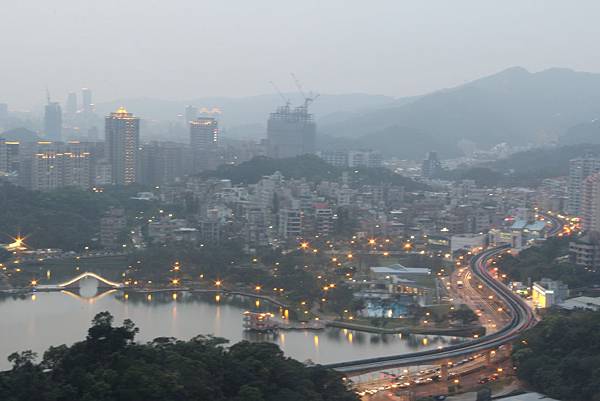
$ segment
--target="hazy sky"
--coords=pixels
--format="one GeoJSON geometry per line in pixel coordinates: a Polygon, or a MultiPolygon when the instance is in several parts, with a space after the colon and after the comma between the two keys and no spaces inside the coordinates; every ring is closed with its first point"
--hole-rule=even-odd
{"type": "Polygon", "coordinates": [[[294,89],[289,73],[294,71],[307,88],[323,93],[359,92],[397,96],[412,95],[454,85],[518,64],[534,71],[557,66],[600,73],[600,56],[598,50],[600,2],[594,0],[558,1],[499,0],[495,1],[469,0],[410,1],[396,0],[212,0],[0,0],[0,102],[8,102],[12,108],[28,108],[44,100],[46,85],[57,100],[63,101],[67,93],[85,86],[93,89],[96,102],[125,97],[141,96],[180,99],[217,95],[240,96],[273,92],[268,81],[273,80],[286,92],[294,89]]]}

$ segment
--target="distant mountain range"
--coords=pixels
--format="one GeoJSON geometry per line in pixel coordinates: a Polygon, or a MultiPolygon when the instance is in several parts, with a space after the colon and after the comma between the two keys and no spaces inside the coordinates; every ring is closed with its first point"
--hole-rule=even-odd
{"type": "Polygon", "coordinates": [[[576,125],[567,130],[565,134],[561,135],[559,139],[559,144],[564,145],[572,145],[585,143],[590,144],[600,144],[600,119],[594,119],[594,120],[576,125]]]}
{"type": "Polygon", "coordinates": [[[41,139],[35,132],[25,128],[17,128],[8,130],[0,132],[0,138],[10,141],[33,142],[37,141],[41,139]]]}
{"type": "MultiPolygon", "coordinates": [[[[533,73],[519,67],[513,67],[495,74],[449,89],[445,89],[421,96],[401,98],[360,94],[336,95],[323,95],[310,107],[317,120],[320,146],[326,148],[367,148],[379,150],[390,156],[405,158],[419,158],[430,150],[437,150],[444,158],[462,154],[460,143],[485,149],[501,142],[507,142],[516,145],[556,142],[572,144],[590,141],[600,144],[600,123],[594,120],[600,117],[600,74],[580,72],[556,68],[533,73]]],[[[277,94],[241,98],[202,98],[186,101],[168,101],[153,99],[124,99],[97,105],[99,113],[108,113],[124,103],[131,111],[145,119],[174,120],[178,114],[182,114],[187,104],[209,108],[218,107],[223,113],[220,117],[226,136],[241,138],[264,138],[267,118],[283,101],[277,94]]],[[[297,94],[283,94],[292,99],[294,104],[300,104],[301,100],[297,94]]]]}
{"type": "Polygon", "coordinates": [[[444,156],[453,156],[461,153],[457,144],[462,141],[471,142],[483,148],[502,142],[508,142],[513,144],[544,143],[555,141],[571,127],[577,124],[600,117],[600,74],[577,72],[566,69],[550,69],[533,74],[522,68],[516,67],[457,87],[428,94],[396,106],[358,113],[344,121],[331,124],[324,124],[319,127],[320,132],[334,136],[341,135],[356,139],[351,143],[378,149],[390,155],[409,158],[416,152],[424,153],[428,150],[436,150],[444,156]]]}

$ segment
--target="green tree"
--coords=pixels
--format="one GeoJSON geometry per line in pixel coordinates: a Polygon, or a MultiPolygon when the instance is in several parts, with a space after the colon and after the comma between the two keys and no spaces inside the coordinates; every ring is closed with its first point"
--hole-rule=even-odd
{"type": "Polygon", "coordinates": [[[137,330],[132,322],[127,321],[120,327],[113,327],[113,317],[104,311],[94,318],[86,339],[69,347],[61,346],[48,349],[41,364],[34,364],[35,355],[28,351],[11,355],[14,369],[0,375],[0,400],[15,401],[187,401],[200,400],[223,401],[279,401],[284,400],[357,401],[358,397],[347,386],[338,373],[319,366],[309,367],[285,356],[275,344],[242,342],[227,348],[225,340],[208,336],[197,336],[189,341],[180,341],[170,338],[159,338],[147,344],[133,343],[137,330]]]}

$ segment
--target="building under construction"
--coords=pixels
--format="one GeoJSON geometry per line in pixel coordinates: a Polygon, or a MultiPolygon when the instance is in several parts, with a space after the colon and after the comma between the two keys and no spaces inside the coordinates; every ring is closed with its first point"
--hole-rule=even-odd
{"type": "Polygon", "coordinates": [[[273,158],[284,158],[293,157],[305,154],[313,154],[316,150],[316,125],[312,114],[308,112],[308,100],[302,106],[291,108],[289,102],[284,106],[278,108],[276,112],[270,114],[267,127],[267,140],[268,144],[267,155],[273,158]]]}

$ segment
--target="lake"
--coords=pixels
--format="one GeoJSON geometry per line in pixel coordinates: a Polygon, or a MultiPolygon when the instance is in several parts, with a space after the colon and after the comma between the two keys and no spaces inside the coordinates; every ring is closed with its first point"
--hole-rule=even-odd
{"type": "Polygon", "coordinates": [[[0,371],[10,367],[6,357],[12,352],[30,349],[40,354],[51,345],[69,344],[84,339],[93,317],[99,312],[108,311],[115,317],[115,324],[119,324],[128,317],[139,327],[138,341],[148,341],[158,337],[174,337],[187,340],[197,335],[212,335],[225,338],[234,343],[241,340],[274,342],[289,356],[302,361],[309,360],[322,364],[414,352],[448,345],[461,340],[439,336],[403,335],[382,335],[332,328],[319,331],[281,331],[277,334],[262,334],[243,331],[242,313],[247,310],[280,312],[278,308],[265,302],[246,297],[203,294],[184,292],[153,293],[149,298],[147,294],[126,293],[114,290],[98,294],[96,280],[89,279],[81,281],[81,288],[72,292],[39,292],[23,296],[0,296],[0,371]]]}

